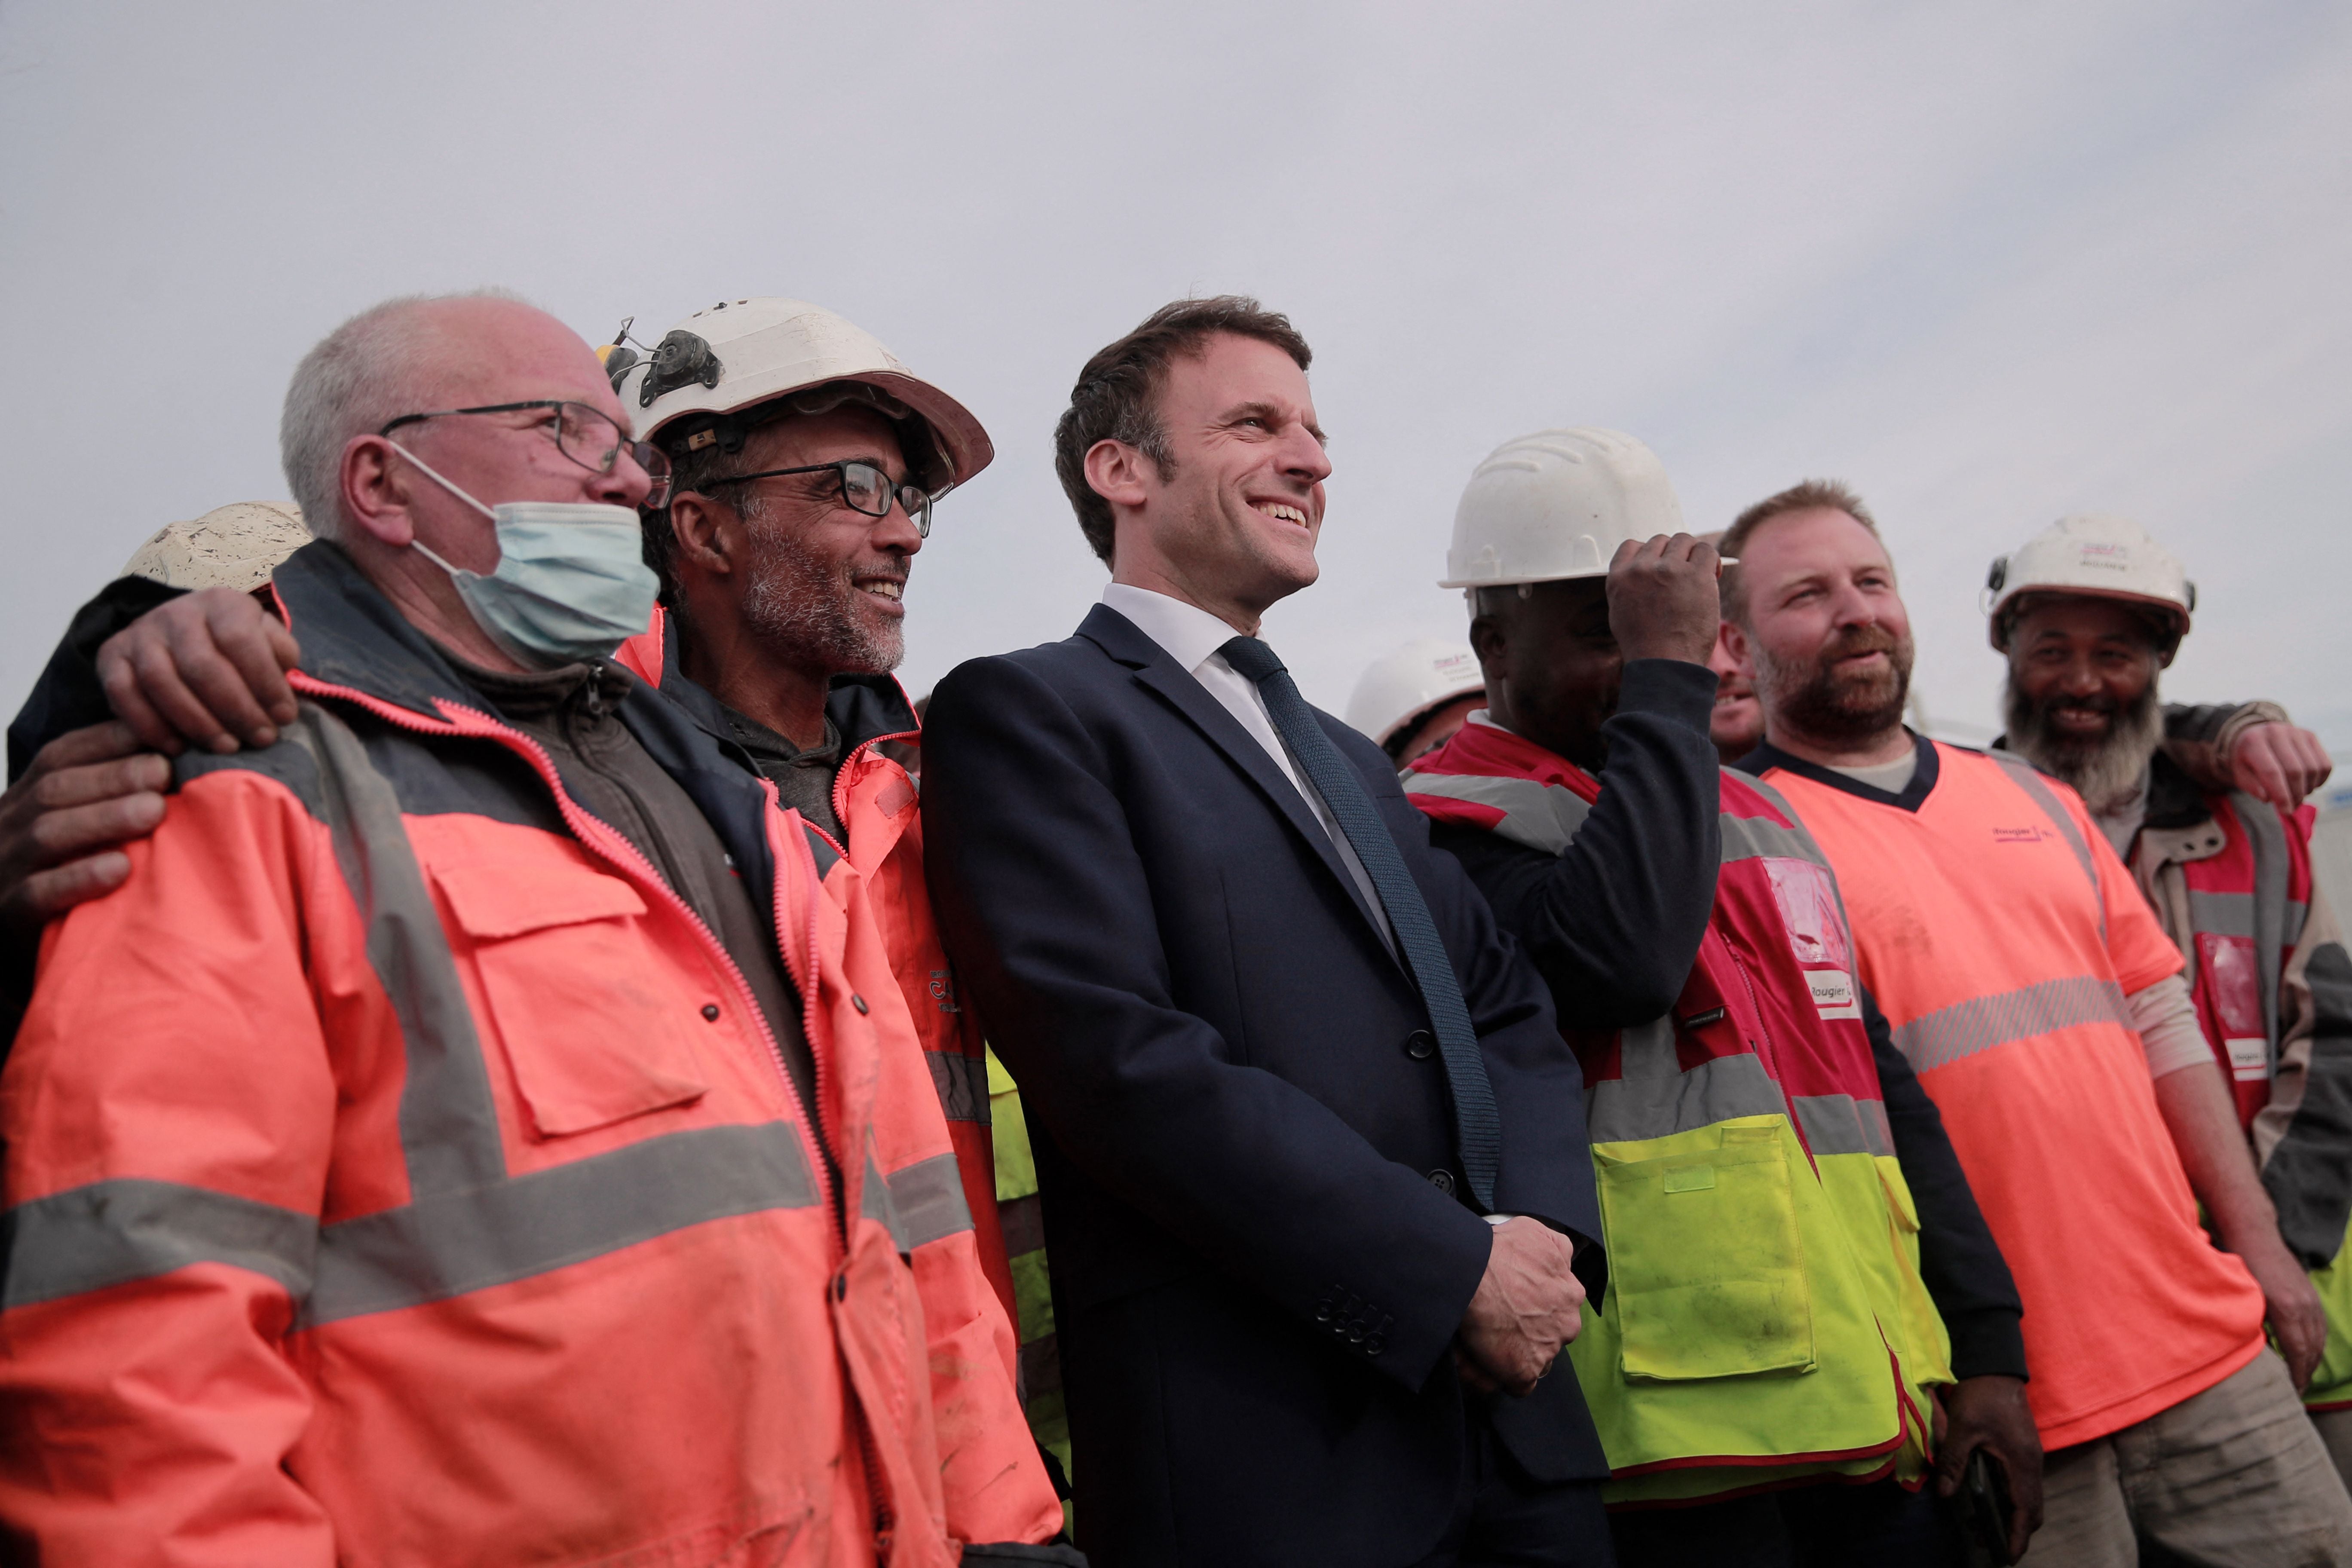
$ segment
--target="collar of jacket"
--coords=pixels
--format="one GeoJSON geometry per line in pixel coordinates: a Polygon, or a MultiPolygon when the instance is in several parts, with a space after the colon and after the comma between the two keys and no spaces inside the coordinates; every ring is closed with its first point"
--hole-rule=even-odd
{"type": "MultiPolygon", "coordinates": [[[[414,728],[444,732],[478,731],[485,722],[525,745],[533,744],[488,709],[434,642],[415,627],[332,541],[313,541],[279,565],[273,578],[275,592],[304,650],[299,672],[310,695],[351,697],[377,710],[397,710],[414,717],[414,728]],[[451,710],[468,716],[462,724],[451,710]]],[[[702,809],[751,886],[758,908],[772,910],[775,865],[765,833],[765,813],[773,797],[772,787],[721,753],[714,739],[646,684],[631,676],[620,710],[622,720],[659,766],[673,776],[702,809]]],[[[805,835],[820,876],[836,856],[814,827],[805,835]]]]}
{"type": "MultiPolygon", "coordinates": [[[[890,740],[919,741],[920,725],[902,686],[893,674],[837,674],[830,679],[825,712],[842,736],[844,763],[862,746],[890,740]]],[[[723,702],[683,673],[677,616],[657,609],[662,630],[663,661],[659,689],[730,751],[735,750],[723,702]]],[[[747,767],[751,765],[747,753],[741,758],[747,767]]]]}
{"type": "Polygon", "coordinates": [[[1131,668],[1142,668],[1164,660],[1175,668],[1174,660],[1147,634],[1110,606],[1098,602],[1091,607],[1076,632],[1077,636],[1093,642],[1116,661],[1131,668]]]}
{"type": "Polygon", "coordinates": [[[1437,749],[1413,761],[1408,773],[1516,778],[1570,790],[1589,804],[1598,800],[1601,783],[1573,763],[1509,730],[1489,723],[1466,723],[1437,749]]]}
{"type": "Polygon", "coordinates": [[[276,569],[272,586],[302,647],[301,671],[315,680],[394,705],[437,722],[443,721],[442,702],[480,711],[484,700],[468,686],[436,644],[415,628],[333,541],[319,540],[299,549],[276,569]]]}
{"type": "Polygon", "coordinates": [[[2228,847],[2229,836],[2213,809],[2211,802],[2189,775],[2160,751],[2153,756],[2147,815],[2125,860],[2142,889],[2178,941],[2174,926],[2190,930],[2184,913],[2176,921],[2170,909],[2167,889],[2159,886],[2166,868],[2210,859],[2221,854],[2228,847]]]}
{"type": "Polygon", "coordinates": [[[1416,759],[1399,781],[1412,804],[1433,820],[1483,831],[1549,856],[1562,854],[1582,826],[1601,791],[1600,782],[1573,763],[1515,732],[1487,724],[1467,723],[1439,748],[1416,759]]]}

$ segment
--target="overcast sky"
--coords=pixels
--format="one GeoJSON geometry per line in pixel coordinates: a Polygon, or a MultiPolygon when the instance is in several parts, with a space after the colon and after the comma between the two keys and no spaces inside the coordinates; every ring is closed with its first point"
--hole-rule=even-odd
{"type": "Polygon", "coordinates": [[[1873,503],[1891,539],[1919,638],[1918,688],[1937,720],[1990,724],[2000,672],[1977,605],[1987,562],[2069,510],[2133,515],[2187,560],[2203,596],[2169,696],[2273,696],[2352,752],[2352,9],[2337,5],[158,5],[0,0],[0,409],[20,462],[0,574],[0,713],[15,709],[70,613],[157,526],[230,500],[284,497],[274,437],[284,384],[300,353],[341,319],[389,294],[499,284],[521,291],[599,342],[630,314],[646,340],[719,297],[788,294],[839,309],[975,408],[997,441],[996,465],[942,508],[910,587],[908,687],[919,694],[962,658],[1066,636],[1103,582],[1052,479],[1049,432],[1084,357],[1172,296],[1239,290],[1290,313],[1318,349],[1312,384],[1335,456],[1318,584],[1270,616],[1268,633],[1318,704],[1339,709],[1362,665],[1412,635],[1460,636],[1460,597],[1436,590],[1455,498],[1477,458],[1509,437],[1552,425],[1613,426],[1659,450],[1696,529],[1805,475],[1843,477],[1873,503]]]}

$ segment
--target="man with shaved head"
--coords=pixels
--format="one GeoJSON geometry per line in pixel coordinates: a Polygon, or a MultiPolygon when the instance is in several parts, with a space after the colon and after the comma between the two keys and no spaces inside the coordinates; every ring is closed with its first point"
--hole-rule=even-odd
{"type": "MultiPolygon", "coordinates": [[[[908,1174],[954,1169],[947,1125],[861,881],[828,842],[611,655],[646,626],[655,595],[635,509],[664,497],[667,462],[635,441],[596,356],[559,321],[510,299],[393,300],[347,322],[310,353],[289,387],[282,443],[289,481],[315,535],[273,579],[303,652],[265,746],[180,756],[168,810],[117,889],[54,923],[0,1094],[8,1227],[0,1348],[0,1523],[46,1562],[953,1563],[1058,1532],[1062,1513],[1027,1438],[968,1233],[907,1208],[908,1174]],[[967,1288],[934,1293],[943,1257],[967,1288]]],[[[116,700],[177,700],[159,681],[125,683],[116,700]]]]}

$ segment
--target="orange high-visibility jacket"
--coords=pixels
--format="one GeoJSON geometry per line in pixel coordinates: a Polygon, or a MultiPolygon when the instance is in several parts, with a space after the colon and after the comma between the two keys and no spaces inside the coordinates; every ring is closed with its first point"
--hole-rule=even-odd
{"type": "Polygon", "coordinates": [[[494,718],[333,545],[314,543],[280,567],[277,587],[306,648],[303,719],[267,752],[182,760],[179,790],[125,885],[49,931],[34,1000],[0,1086],[10,1251],[0,1335],[0,1523],[53,1564],[953,1564],[961,1541],[1043,1541],[1062,1521],[1003,1369],[1011,1330],[979,1271],[944,1121],[854,868],[820,868],[822,842],[650,689],[628,694],[623,720],[702,807],[773,922],[804,1016],[821,1105],[803,1106],[735,961],[630,843],[569,797],[537,742],[494,718]]]}
{"type": "MultiPolygon", "coordinates": [[[[920,723],[897,680],[887,675],[835,677],[826,708],[842,735],[844,755],[835,775],[833,807],[850,842],[838,847],[861,875],[930,1070],[954,1146],[980,1260],[1010,1321],[1018,1321],[1013,1283],[996,1205],[984,1041],[980,1022],[961,998],[933,917],[925,880],[918,789],[903,767],[879,749],[883,742],[917,740],[920,723]]],[[[730,731],[723,705],[679,670],[676,626],[656,607],[649,630],[624,645],[616,660],[660,689],[713,735],[724,740],[730,731]]]]}

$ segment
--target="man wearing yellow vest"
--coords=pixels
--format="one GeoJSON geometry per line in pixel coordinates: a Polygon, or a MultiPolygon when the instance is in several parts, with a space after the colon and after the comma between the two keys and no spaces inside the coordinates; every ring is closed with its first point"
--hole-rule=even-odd
{"type": "Polygon", "coordinates": [[[1721,770],[1707,731],[1718,618],[1715,552],[1686,535],[1664,468],[1643,443],[1612,430],[1547,430],[1507,443],[1476,468],[1460,502],[1445,586],[1466,588],[1487,702],[1446,744],[1412,763],[1403,785],[1546,977],[1586,1075],[1612,1276],[1599,1312],[1570,1352],[1611,1459],[1612,1529],[1621,1565],[1957,1563],[1958,1540],[1921,1485],[1941,1392],[1952,1421],[1941,1458],[1953,1472],[1981,1445],[2000,1461],[2021,1502],[2016,1546],[2031,1527],[2040,1452],[2023,1399],[2018,1298],[1930,1103],[1891,1044],[1875,1058],[1835,883],[1821,853],[1770,787],[1721,770]]]}
{"type": "Polygon", "coordinates": [[[2352,1563],[2352,1503],[2294,1394],[2313,1357],[2305,1342],[2317,1305],[2229,1113],[2227,1086],[2210,1060],[2178,1062],[2164,1043],[2197,1019],[2179,979],[2181,959],[2077,795],[2019,759],[1927,742],[1901,724],[1913,648],[1894,570],[1865,507],[1843,486],[1810,481],[1748,509],[1725,539],[1743,568],[1728,613],[1731,650],[1752,674],[1767,716],[1767,742],[1741,764],[1781,791],[1835,866],[1856,937],[1857,970],[1937,1108],[2022,1295],[2032,1406],[2046,1451],[2046,1521],[2028,1563],[2130,1567],[2146,1546],[2203,1564],[2352,1563]],[[2293,1371],[2264,1344],[2267,1318],[2297,1360],[2293,1371]],[[2199,1225],[2200,1199],[2221,1246],[2199,1225]]]}
{"type": "Polygon", "coordinates": [[[2238,1123],[2252,1142],[2288,1247],[2312,1274],[2326,1312],[2326,1350],[2303,1397],[2343,1474],[2352,1463],[2352,1266],[2341,1258],[2352,1202],[2352,970],[2335,914],[2311,873],[2311,808],[2294,804],[2330,771],[2317,737],[2278,722],[2284,713],[2268,703],[2237,710],[2230,721],[2258,734],[2268,728],[2293,773],[2284,805],[2198,778],[2157,745],[2159,678],[2189,628],[2197,596],[2181,563],[2126,518],[2081,516],[2063,519],[1992,567],[1990,638],[2009,658],[2004,745],[2076,787],[2181,953],[2202,1037],[2181,1032],[2183,1061],[2212,1059],[2230,1077],[2238,1123]]]}

